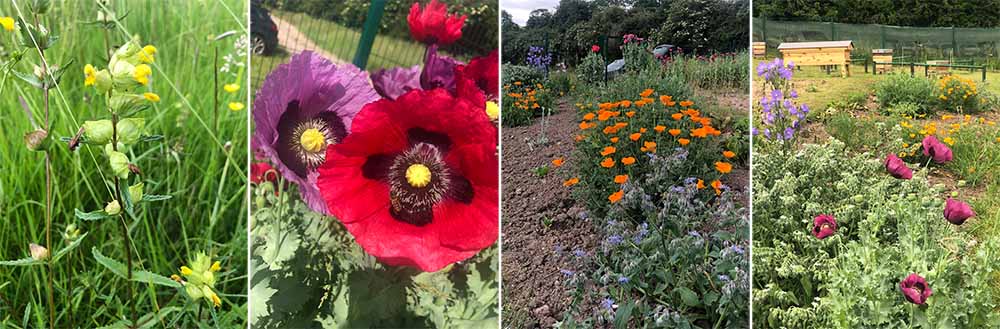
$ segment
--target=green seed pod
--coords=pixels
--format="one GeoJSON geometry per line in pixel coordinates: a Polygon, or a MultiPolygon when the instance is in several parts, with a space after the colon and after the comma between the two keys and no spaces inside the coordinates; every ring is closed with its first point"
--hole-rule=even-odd
{"type": "Polygon", "coordinates": [[[95,121],[85,121],[83,125],[85,142],[89,144],[100,145],[106,144],[110,142],[113,136],[113,131],[114,131],[111,120],[99,120],[95,121]]]}
{"type": "Polygon", "coordinates": [[[113,216],[117,215],[121,213],[121,208],[120,203],[116,200],[114,200],[110,202],[105,206],[104,210],[109,216],[113,216]]]}
{"type": "Polygon", "coordinates": [[[127,156],[123,153],[115,151],[110,151],[112,152],[108,152],[109,162],[114,175],[122,179],[127,179],[129,175],[129,167],[128,169],[129,160],[127,156]]]}
{"type": "Polygon", "coordinates": [[[133,203],[137,203],[142,199],[144,191],[144,183],[140,182],[136,184],[129,187],[128,191],[133,203]]]}
{"type": "Polygon", "coordinates": [[[145,118],[127,118],[118,122],[118,139],[121,143],[132,144],[139,140],[144,129],[145,125],[145,118]]]}
{"type": "Polygon", "coordinates": [[[48,134],[45,130],[39,129],[25,134],[24,139],[26,145],[29,150],[34,151],[44,151],[48,148],[51,143],[48,134]]]}

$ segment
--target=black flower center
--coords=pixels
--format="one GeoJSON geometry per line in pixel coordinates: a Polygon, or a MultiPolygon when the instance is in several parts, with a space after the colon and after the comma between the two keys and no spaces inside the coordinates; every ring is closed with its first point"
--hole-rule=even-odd
{"type": "Polygon", "coordinates": [[[314,170],[325,161],[326,150],[328,146],[338,143],[346,136],[346,129],[343,121],[335,111],[322,111],[313,115],[305,115],[300,107],[300,102],[296,100],[288,103],[286,110],[279,119],[277,129],[279,135],[275,148],[281,161],[297,175],[304,180],[310,171],[314,170]]]}
{"type": "Polygon", "coordinates": [[[369,179],[384,181],[389,185],[390,215],[395,219],[418,226],[429,224],[433,219],[433,207],[443,201],[449,199],[468,204],[473,200],[473,190],[470,182],[459,172],[447,164],[444,159],[451,146],[451,139],[446,135],[429,131],[419,128],[413,128],[408,131],[408,148],[397,154],[378,154],[369,156],[362,168],[363,176],[369,179]]]}

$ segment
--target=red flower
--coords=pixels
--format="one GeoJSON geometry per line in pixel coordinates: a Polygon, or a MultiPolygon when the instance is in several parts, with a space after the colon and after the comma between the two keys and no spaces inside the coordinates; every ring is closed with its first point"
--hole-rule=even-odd
{"type": "Polygon", "coordinates": [[[416,40],[428,44],[448,45],[460,39],[462,35],[462,29],[466,16],[447,15],[447,5],[434,0],[421,10],[419,2],[414,2],[407,18],[411,35],[416,40]]]}
{"type": "Polygon", "coordinates": [[[592,45],[591,50],[596,53],[600,51],[600,46],[596,45],[592,45]]]}
{"type": "Polygon", "coordinates": [[[270,164],[263,162],[257,162],[250,165],[251,174],[250,177],[252,183],[259,184],[264,181],[273,182],[277,181],[277,172],[270,164]]]}
{"type": "Polygon", "coordinates": [[[835,218],[830,215],[822,214],[814,217],[814,226],[812,230],[812,234],[819,239],[824,239],[836,233],[837,225],[835,218]]]}
{"type": "Polygon", "coordinates": [[[915,273],[912,273],[906,278],[899,283],[900,289],[906,299],[912,303],[919,305],[924,305],[933,292],[924,278],[915,273]]]}
{"type": "Polygon", "coordinates": [[[394,100],[382,100],[367,104],[354,119],[351,133],[340,143],[330,147],[327,152],[326,162],[319,168],[318,186],[331,214],[341,221],[363,249],[387,265],[417,267],[424,271],[436,271],[452,263],[466,259],[495,242],[498,237],[498,158],[496,152],[497,130],[478,107],[455,98],[444,89],[410,91],[394,100]]]}
{"type": "Polygon", "coordinates": [[[496,100],[499,94],[499,53],[495,50],[486,56],[473,58],[468,65],[459,65],[455,68],[455,72],[457,83],[457,94],[461,97],[466,94],[475,92],[466,87],[476,87],[490,100],[496,100]]]}

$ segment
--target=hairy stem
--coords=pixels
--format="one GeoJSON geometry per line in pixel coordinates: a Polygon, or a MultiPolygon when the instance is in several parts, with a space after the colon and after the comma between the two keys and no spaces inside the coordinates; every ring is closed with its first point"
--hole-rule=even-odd
{"type": "MultiPolygon", "coordinates": [[[[124,251],[126,256],[127,276],[127,281],[132,328],[137,327],[137,317],[133,280],[133,267],[132,254],[130,250],[131,240],[124,212],[119,214],[123,237],[124,251]]],[[[112,149],[117,152],[118,150],[118,137],[117,124],[119,120],[117,113],[112,113],[112,126],[113,130],[112,141],[112,149]]],[[[124,206],[123,201],[120,177],[114,176],[114,197],[120,206],[124,206]]],[[[109,101],[110,99],[110,91],[109,93],[109,101]]]]}

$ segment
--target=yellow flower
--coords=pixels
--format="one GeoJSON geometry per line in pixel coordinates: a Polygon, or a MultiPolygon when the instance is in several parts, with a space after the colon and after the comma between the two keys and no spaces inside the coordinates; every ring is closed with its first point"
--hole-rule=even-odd
{"type": "Polygon", "coordinates": [[[955,142],[953,138],[949,137],[947,137],[943,139],[943,142],[949,145],[951,145],[953,146],[955,142]]]}
{"type": "Polygon", "coordinates": [[[237,92],[240,88],[241,87],[237,84],[233,83],[232,84],[228,84],[224,85],[224,89],[226,92],[233,93],[237,92]]]}
{"type": "Polygon", "coordinates": [[[95,85],[96,81],[96,71],[94,67],[90,64],[86,64],[84,68],[85,78],[85,86],[90,86],[95,85]]]}
{"type": "Polygon", "coordinates": [[[193,272],[189,267],[185,266],[181,266],[180,271],[182,275],[191,275],[193,272]]]}
{"type": "Polygon", "coordinates": [[[133,76],[136,81],[142,85],[147,85],[149,81],[149,76],[152,72],[150,67],[145,64],[141,64],[136,66],[134,71],[133,76]]]}
{"type": "Polygon", "coordinates": [[[221,270],[221,264],[219,261],[215,261],[210,268],[210,271],[215,272],[217,272],[221,270]]]}
{"type": "Polygon", "coordinates": [[[500,115],[500,111],[499,107],[496,102],[491,101],[486,102],[486,107],[485,111],[490,120],[494,121],[498,120],[500,115]]]}
{"type": "Polygon", "coordinates": [[[158,102],[160,101],[160,97],[157,94],[148,92],[146,93],[144,93],[143,96],[144,98],[151,102],[158,102]]]}
{"type": "Polygon", "coordinates": [[[239,111],[244,109],[244,104],[240,102],[230,102],[228,105],[229,109],[233,111],[239,111]]]}
{"type": "Polygon", "coordinates": [[[154,56],[158,50],[154,46],[150,45],[146,45],[146,46],[142,48],[138,55],[140,60],[145,63],[154,63],[154,56]]]}
{"type": "Polygon", "coordinates": [[[13,31],[15,28],[15,22],[13,18],[9,17],[0,17],[0,25],[2,25],[3,29],[7,31],[13,31]]]}

